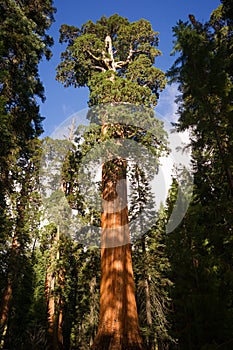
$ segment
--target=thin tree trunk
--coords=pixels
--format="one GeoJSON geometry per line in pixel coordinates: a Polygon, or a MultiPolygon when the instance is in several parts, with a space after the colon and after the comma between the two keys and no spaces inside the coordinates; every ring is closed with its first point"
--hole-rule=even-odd
{"type": "Polygon", "coordinates": [[[90,348],[94,342],[96,331],[98,319],[97,318],[97,308],[98,302],[97,298],[96,289],[97,283],[96,276],[93,276],[89,284],[90,290],[90,313],[89,318],[90,322],[89,322],[91,331],[90,338],[90,343],[89,341],[90,348]]]}
{"type": "Polygon", "coordinates": [[[7,330],[7,324],[8,316],[10,308],[10,304],[12,296],[12,282],[10,277],[8,277],[7,281],[7,285],[4,291],[3,296],[1,302],[1,306],[0,313],[1,311],[0,328],[0,336],[1,334],[0,343],[0,348],[3,349],[4,347],[4,340],[7,330]]]}
{"type": "Polygon", "coordinates": [[[223,146],[217,130],[217,128],[215,128],[215,134],[219,151],[222,162],[223,167],[225,171],[226,177],[230,191],[232,198],[233,196],[233,178],[231,170],[227,163],[225,150],[223,146]]]}
{"type": "Polygon", "coordinates": [[[58,307],[57,324],[57,338],[58,346],[59,350],[62,350],[63,348],[63,333],[62,329],[63,319],[63,309],[64,305],[61,294],[59,297],[58,303],[58,307]]]}
{"type": "MultiPolygon", "coordinates": [[[[56,329],[56,335],[57,339],[56,342],[59,350],[63,350],[63,333],[62,329],[63,319],[63,310],[64,304],[62,296],[62,295],[61,291],[60,293],[57,298],[58,298],[57,303],[57,313],[55,309],[56,321],[55,325],[56,329]]],[[[60,288],[64,290],[65,273],[63,268],[59,268],[61,269],[57,272],[58,275],[57,282],[60,288]]],[[[56,243],[57,245],[59,244],[60,238],[60,228],[58,224],[57,230],[56,243]]],[[[56,259],[58,263],[60,259],[60,248],[57,246],[57,254],[56,259]]]]}
{"type": "Polygon", "coordinates": [[[0,344],[1,348],[4,348],[5,338],[7,331],[7,326],[11,303],[13,291],[13,279],[14,281],[16,274],[17,276],[17,266],[15,258],[17,257],[19,253],[20,245],[18,242],[18,232],[16,231],[13,238],[12,242],[11,251],[11,257],[9,265],[9,270],[7,279],[7,283],[2,297],[0,311],[0,344]]]}
{"type": "MultiPolygon", "coordinates": [[[[149,280],[150,278],[147,271],[146,270],[146,266],[144,266],[144,286],[145,290],[146,306],[146,313],[147,325],[149,332],[148,331],[147,341],[148,349],[152,350],[154,347],[154,336],[152,333],[152,308],[151,304],[150,287],[149,280]]],[[[143,236],[142,243],[142,250],[145,256],[147,255],[145,238],[143,236]]]]}
{"type": "Polygon", "coordinates": [[[153,349],[153,345],[154,341],[153,340],[154,338],[152,332],[152,316],[151,305],[150,290],[148,276],[146,276],[144,282],[145,287],[146,305],[146,310],[147,324],[149,332],[148,337],[148,347],[149,349],[153,349]]]}
{"type": "Polygon", "coordinates": [[[54,344],[54,334],[55,328],[54,324],[55,320],[55,299],[54,295],[55,281],[55,274],[51,271],[51,267],[50,265],[47,269],[46,276],[45,287],[45,291],[47,303],[48,324],[48,331],[50,340],[51,348],[54,344]]]}
{"type": "Polygon", "coordinates": [[[104,164],[102,169],[103,201],[102,226],[101,247],[101,275],[100,298],[100,317],[97,335],[96,335],[92,349],[97,350],[134,350],[143,349],[142,340],[139,330],[138,318],[135,295],[131,253],[128,219],[126,176],[126,161],[122,159],[115,159],[104,164]]]}
{"type": "MultiPolygon", "coordinates": [[[[64,286],[64,272],[62,271],[57,272],[52,269],[50,265],[47,269],[45,285],[45,291],[47,303],[48,322],[48,326],[49,340],[51,347],[51,349],[56,350],[63,350],[63,336],[62,332],[63,314],[63,305],[62,296],[60,295],[56,297],[55,294],[55,287],[57,283],[62,287],[64,286]],[[56,273],[58,277],[56,279],[56,273]]],[[[53,262],[54,260],[59,261],[60,257],[59,249],[57,246],[59,242],[60,236],[59,228],[58,226],[56,236],[52,245],[56,245],[56,255],[52,248],[51,251],[50,261],[53,262]]]]}

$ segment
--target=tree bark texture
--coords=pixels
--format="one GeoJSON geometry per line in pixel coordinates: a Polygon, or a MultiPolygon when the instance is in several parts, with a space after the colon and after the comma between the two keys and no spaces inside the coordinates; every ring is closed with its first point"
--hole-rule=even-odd
{"type": "Polygon", "coordinates": [[[12,282],[10,278],[8,276],[7,285],[4,291],[1,302],[0,317],[0,348],[4,347],[4,340],[7,328],[7,324],[8,316],[10,309],[10,304],[12,296],[12,282]]]}
{"type": "MultiPolygon", "coordinates": [[[[47,303],[48,326],[49,342],[52,350],[63,350],[63,334],[62,330],[63,318],[63,302],[61,294],[55,296],[55,288],[57,284],[62,288],[64,288],[64,272],[61,268],[59,271],[55,271],[50,264],[47,269],[46,275],[45,286],[45,292],[47,303]]],[[[56,254],[52,248],[51,250],[50,263],[51,265],[54,260],[59,261],[60,257],[59,247],[57,247],[60,237],[59,228],[58,226],[57,233],[55,239],[53,243],[56,248],[56,254]]]]}
{"type": "MultiPolygon", "coordinates": [[[[148,331],[149,331],[147,335],[147,346],[149,350],[155,349],[154,348],[154,336],[152,332],[152,322],[153,324],[152,316],[152,309],[150,293],[150,284],[149,282],[150,278],[145,265],[144,270],[144,286],[145,290],[146,306],[146,316],[148,331]]],[[[142,247],[143,253],[146,257],[147,252],[146,250],[146,246],[145,237],[143,237],[142,242],[142,247]]]]}
{"type": "Polygon", "coordinates": [[[102,187],[103,208],[102,219],[101,254],[101,275],[100,298],[100,317],[97,335],[92,346],[93,350],[131,350],[143,349],[142,340],[139,329],[132,264],[128,218],[126,175],[126,161],[122,159],[115,159],[107,162],[103,165],[102,172],[102,187]]]}
{"type": "Polygon", "coordinates": [[[13,282],[15,279],[17,275],[18,270],[18,266],[16,263],[16,259],[19,254],[20,246],[19,242],[18,241],[18,234],[17,229],[13,237],[11,249],[11,261],[10,261],[8,274],[6,286],[4,290],[1,302],[0,311],[0,333],[1,345],[4,349],[5,336],[7,332],[8,324],[8,318],[10,311],[11,307],[11,303],[13,292],[13,282]]]}
{"type": "Polygon", "coordinates": [[[55,318],[55,300],[54,296],[55,280],[55,274],[51,271],[51,267],[49,266],[46,273],[45,287],[45,291],[47,303],[48,326],[48,330],[50,341],[51,346],[55,345],[54,344],[54,338],[55,324],[54,326],[55,318]]]}

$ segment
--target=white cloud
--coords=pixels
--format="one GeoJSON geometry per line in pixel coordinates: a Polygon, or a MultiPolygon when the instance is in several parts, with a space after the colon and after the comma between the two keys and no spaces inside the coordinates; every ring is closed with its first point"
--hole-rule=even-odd
{"type": "Polygon", "coordinates": [[[176,83],[172,85],[168,85],[165,89],[161,94],[159,99],[158,104],[155,109],[156,115],[163,116],[163,118],[167,120],[167,121],[174,122],[178,119],[177,112],[177,105],[175,101],[176,98],[179,93],[178,90],[176,83]]]}
{"type": "Polygon", "coordinates": [[[164,127],[168,134],[169,147],[171,151],[168,157],[162,157],[160,161],[161,161],[161,165],[158,173],[155,177],[152,183],[152,188],[154,192],[156,200],[156,206],[159,207],[161,202],[165,203],[172,180],[172,175],[175,167],[185,168],[191,173],[191,163],[190,165],[191,155],[190,150],[187,152],[183,152],[182,149],[189,144],[189,133],[187,132],[180,133],[174,132],[174,128],[171,124],[172,122],[176,122],[178,118],[177,109],[177,105],[175,101],[176,98],[179,93],[176,84],[168,86],[161,95],[158,105],[155,110],[156,117],[164,122],[164,127]]]}

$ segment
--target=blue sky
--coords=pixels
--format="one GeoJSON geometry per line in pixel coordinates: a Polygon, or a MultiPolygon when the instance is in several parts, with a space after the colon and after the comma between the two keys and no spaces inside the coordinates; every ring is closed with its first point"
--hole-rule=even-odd
{"type": "MultiPolygon", "coordinates": [[[[76,89],[72,87],[66,88],[55,80],[56,71],[55,70],[60,61],[60,55],[64,48],[59,42],[59,29],[61,25],[65,23],[79,27],[84,23],[90,19],[94,22],[103,15],[108,16],[116,13],[133,21],[144,18],[150,21],[154,30],[159,32],[160,43],[159,48],[162,52],[162,56],[157,59],[156,66],[165,71],[170,68],[175,58],[170,55],[172,48],[172,27],[176,24],[179,19],[188,20],[188,14],[194,14],[197,19],[201,21],[208,20],[210,13],[220,4],[220,0],[133,0],[86,0],[82,1],[74,0],[55,0],[54,5],[57,9],[55,16],[55,22],[50,30],[50,34],[54,37],[55,43],[52,49],[53,53],[53,57],[49,62],[44,59],[40,66],[40,76],[45,88],[46,102],[41,105],[41,113],[45,118],[43,124],[45,132],[44,136],[49,135],[63,122],[73,114],[87,107],[88,95],[88,90],[85,88],[76,89]]],[[[177,90],[173,87],[168,87],[162,95],[157,108],[159,112],[169,118],[174,120],[174,96],[177,90]]]]}

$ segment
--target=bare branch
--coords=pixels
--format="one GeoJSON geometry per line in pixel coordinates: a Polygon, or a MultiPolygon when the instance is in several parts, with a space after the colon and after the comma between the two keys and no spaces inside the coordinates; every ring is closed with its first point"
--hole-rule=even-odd
{"type": "Polygon", "coordinates": [[[101,61],[102,59],[103,58],[96,57],[91,51],[87,50],[87,53],[93,58],[97,61],[101,61]]]}
{"type": "Polygon", "coordinates": [[[107,35],[105,39],[105,47],[107,50],[110,57],[112,61],[114,60],[113,55],[112,45],[112,41],[111,37],[107,35]]]}
{"type": "Polygon", "coordinates": [[[117,68],[121,68],[132,62],[133,53],[137,52],[131,48],[133,47],[131,45],[127,59],[124,61],[119,61],[115,63],[115,67],[117,68]]]}
{"type": "Polygon", "coordinates": [[[130,46],[130,48],[128,56],[126,61],[128,62],[128,63],[132,61],[132,57],[134,52],[135,52],[132,48],[132,46],[130,46]]]}
{"type": "Polygon", "coordinates": [[[98,66],[94,66],[94,68],[98,69],[104,72],[106,71],[106,69],[102,67],[98,66]]]}
{"type": "Polygon", "coordinates": [[[115,63],[115,67],[117,68],[121,68],[129,63],[129,61],[125,60],[127,61],[119,61],[115,63]]]}

